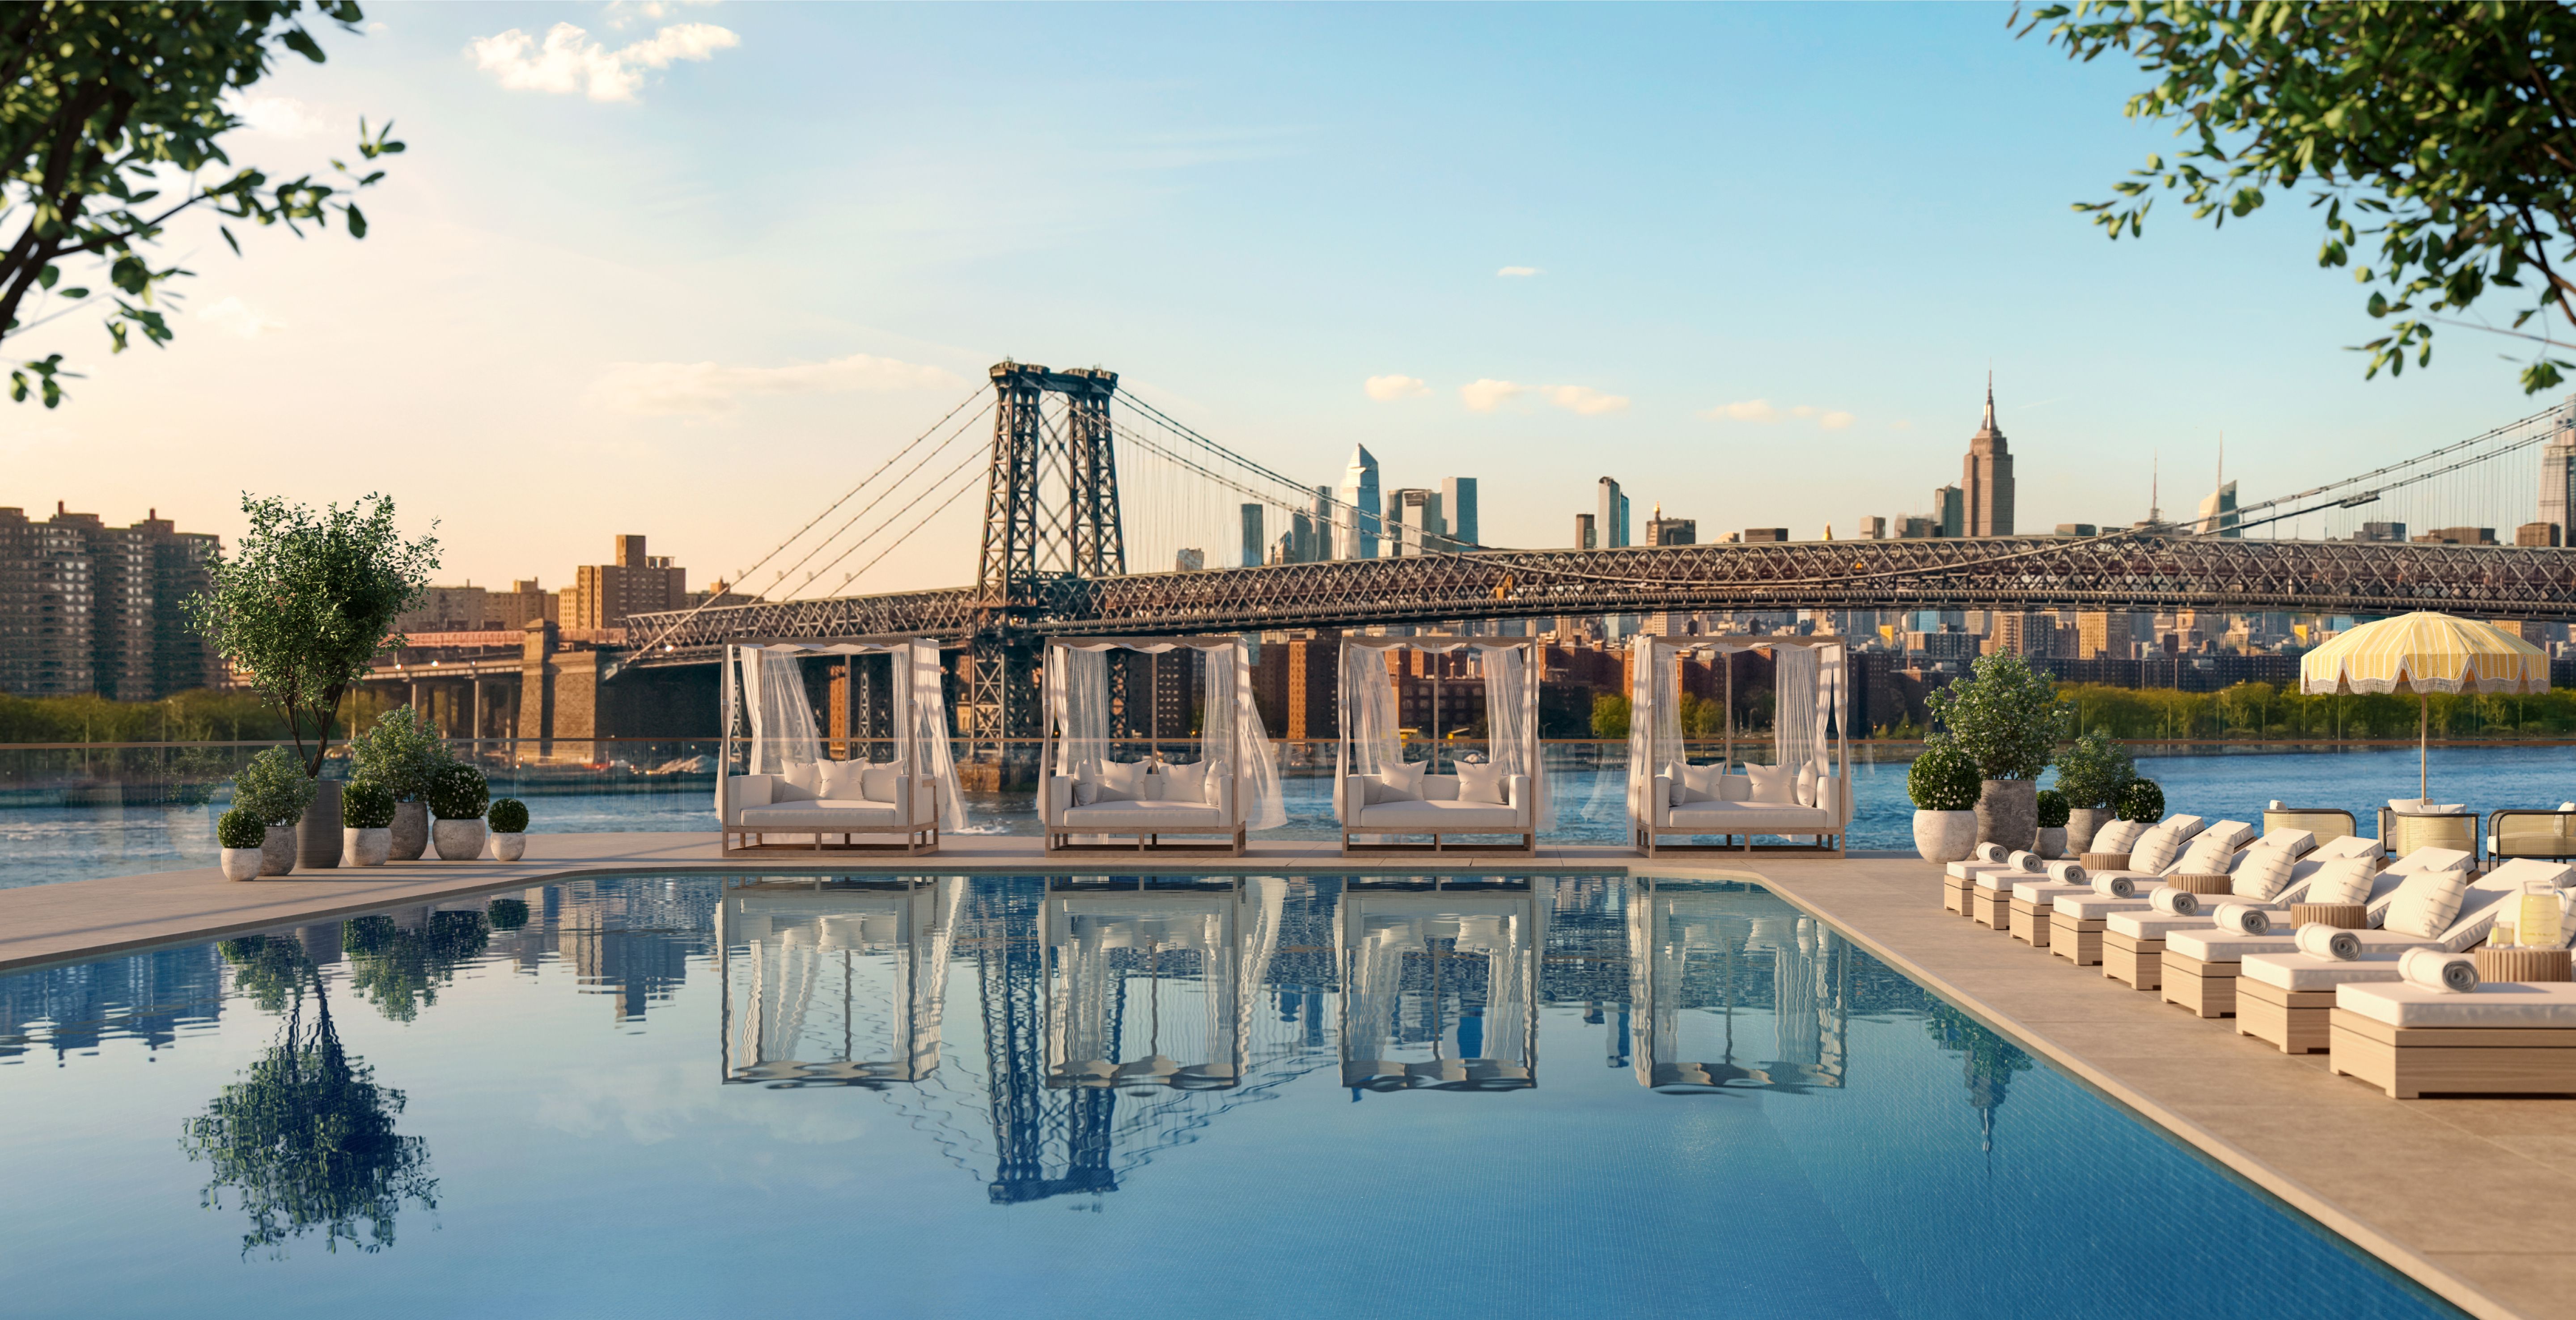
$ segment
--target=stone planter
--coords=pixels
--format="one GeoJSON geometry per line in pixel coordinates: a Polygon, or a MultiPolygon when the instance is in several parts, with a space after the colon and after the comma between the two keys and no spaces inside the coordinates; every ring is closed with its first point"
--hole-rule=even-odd
{"type": "Polygon", "coordinates": [[[262,873],[264,850],[260,848],[234,849],[219,849],[219,860],[222,873],[228,881],[247,881],[255,879],[262,873]]]}
{"type": "Polygon", "coordinates": [[[2043,858],[2058,859],[2067,857],[2067,829],[2063,827],[2040,827],[2037,832],[2037,839],[2034,851],[2043,858]]]}
{"type": "Polygon", "coordinates": [[[296,829],[292,826],[272,826],[267,827],[263,843],[258,850],[262,858],[259,874],[263,876],[288,875],[295,869],[298,851],[296,829]]]}
{"type": "Polygon", "coordinates": [[[1983,791],[1975,811],[1978,823],[1978,834],[1974,842],[1994,842],[2009,850],[2028,850],[2034,846],[2037,827],[2036,780],[1989,780],[1983,781],[1983,791]]]}
{"type": "Polygon", "coordinates": [[[429,847],[430,827],[427,803],[419,801],[398,802],[390,830],[390,860],[410,861],[420,859],[429,847]]]}
{"type": "Polygon", "coordinates": [[[1925,861],[1942,864],[1963,860],[1972,855],[1977,841],[1978,813],[1971,811],[1936,811],[1916,810],[1913,820],[1913,832],[1918,853],[1925,861]]]}
{"type": "Polygon", "coordinates": [[[316,795],[297,825],[297,865],[306,869],[336,868],[340,863],[343,850],[342,781],[323,779],[315,783],[316,795]]]}
{"type": "Polygon", "coordinates": [[[524,853],[526,838],[525,833],[493,833],[490,837],[491,854],[496,860],[507,863],[519,861],[524,853]]]}
{"type": "Polygon", "coordinates": [[[438,820],[433,823],[431,835],[439,859],[450,861],[466,861],[479,859],[483,851],[486,837],[486,823],[478,818],[459,820],[438,820]]]}
{"type": "Polygon", "coordinates": [[[386,865],[390,855],[391,833],[390,828],[369,828],[343,827],[343,864],[355,867],[373,867],[386,865]]]}
{"type": "Polygon", "coordinates": [[[2066,828],[2066,846],[2070,857],[2090,850],[2094,838],[2103,827],[2113,822],[2117,813],[2110,808],[2076,808],[2071,810],[2066,828]]]}

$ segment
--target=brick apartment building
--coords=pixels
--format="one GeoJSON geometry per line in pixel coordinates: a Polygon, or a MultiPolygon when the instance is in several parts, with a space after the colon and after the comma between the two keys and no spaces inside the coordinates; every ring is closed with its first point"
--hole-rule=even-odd
{"type": "Polygon", "coordinates": [[[154,511],[129,527],[110,527],[96,514],[68,512],[59,502],[54,516],[39,523],[19,508],[0,508],[0,692],[26,697],[95,693],[119,700],[155,700],[173,693],[216,685],[221,663],[184,617],[184,601],[210,586],[209,564],[220,548],[212,534],[181,533],[154,511]]]}

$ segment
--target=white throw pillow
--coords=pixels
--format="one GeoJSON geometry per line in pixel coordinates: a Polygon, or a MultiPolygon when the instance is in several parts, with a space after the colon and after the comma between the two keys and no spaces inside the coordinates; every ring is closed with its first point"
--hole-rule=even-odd
{"type": "Polygon", "coordinates": [[[862,776],[869,763],[862,761],[831,760],[819,763],[820,775],[818,794],[821,799],[835,801],[865,800],[862,776]]]}
{"type": "Polygon", "coordinates": [[[2269,903],[2286,888],[2294,871],[2295,863],[2291,849],[2274,845],[2268,840],[2245,851],[2234,869],[2231,888],[2236,896],[2269,903]]]}
{"type": "Polygon", "coordinates": [[[1798,766],[1795,785],[1796,800],[1799,805],[1811,807],[1817,805],[1817,792],[1820,776],[1814,764],[1810,762],[1798,766]]]}
{"type": "Polygon", "coordinates": [[[1795,778],[1792,767],[1749,765],[1745,768],[1750,781],[1751,801],[1760,804],[1794,805],[1795,778]]]}
{"type": "Polygon", "coordinates": [[[2177,837],[2178,831],[2169,824],[2159,824],[2143,833],[2131,851],[2131,870],[2150,873],[2163,873],[2171,866],[2182,848],[2183,840],[2177,837]]]}
{"type": "Polygon", "coordinates": [[[2440,938],[2458,915],[2465,898],[2468,877],[2462,871],[2439,871],[2410,876],[2401,883],[2382,920],[2383,930],[2429,939],[2440,938]]]}
{"type": "Polygon", "coordinates": [[[1149,766],[1144,763],[1123,763],[1102,762],[1093,764],[1095,772],[1093,802],[1151,801],[1155,785],[1148,778],[1149,766]]]}
{"type": "Polygon", "coordinates": [[[1503,805],[1505,801],[1505,776],[1500,766],[1490,765],[1462,764],[1457,767],[1457,777],[1459,781],[1458,801],[1503,805]]]}
{"type": "Polygon", "coordinates": [[[1719,800],[1727,763],[1720,761],[1706,765],[1685,765],[1681,767],[1681,782],[1684,786],[1683,802],[1702,802],[1719,800]]]}
{"type": "Polygon", "coordinates": [[[2306,830],[2268,831],[2248,847],[2275,850],[2294,861],[2311,853],[2317,846],[2314,832],[2306,830]]]}
{"type": "Polygon", "coordinates": [[[771,802],[815,801],[819,795],[821,783],[821,773],[819,765],[813,762],[790,762],[773,782],[771,802]]]}
{"type": "Polygon", "coordinates": [[[1672,806],[1683,806],[1688,800],[1688,784],[1682,763],[1669,763],[1664,767],[1663,776],[1668,786],[1668,804],[1672,806]]]}
{"type": "Polygon", "coordinates": [[[2187,836],[2193,844],[2207,838],[2218,838],[2230,855],[2237,850],[2247,846],[2256,838],[2257,828],[2246,821],[2222,820],[2208,826],[2198,834],[2187,836]]]}
{"type": "Polygon", "coordinates": [[[1209,764],[1201,763],[1186,765],[1166,765],[1161,769],[1159,800],[1204,803],[1208,798],[1209,764]]]}
{"type": "Polygon", "coordinates": [[[896,805],[898,784],[904,777],[904,767],[899,763],[890,762],[881,764],[870,764],[865,766],[859,778],[860,797],[868,802],[886,805],[896,805]]]}
{"type": "Polygon", "coordinates": [[[2147,827],[2144,823],[2121,820],[2103,826],[2095,836],[2090,851],[2108,854],[2129,854],[2147,827]]]}
{"type": "Polygon", "coordinates": [[[2194,839],[2182,853],[2182,859],[2176,870],[2182,874],[2224,874],[2229,873],[2235,852],[2226,839],[2208,833],[2194,839]]]}
{"type": "Polygon", "coordinates": [[[2361,857],[2330,860],[2322,864],[2307,889],[2305,901],[2312,903],[2356,904],[2368,901],[2377,872],[2373,858],[2361,857]]]}

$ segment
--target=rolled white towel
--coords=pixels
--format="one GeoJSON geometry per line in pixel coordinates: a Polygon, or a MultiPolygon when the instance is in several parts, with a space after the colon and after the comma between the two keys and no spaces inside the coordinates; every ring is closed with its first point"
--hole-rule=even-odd
{"type": "Polygon", "coordinates": [[[2402,980],[2429,988],[2458,993],[2473,992],[2479,983],[2474,961],[2470,956],[2433,948],[2415,948],[2404,951],[2399,957],[2398,970],[2402,980]]]}
{"type": "Polygon", "coordinates": [[[2150,904],[2156,910],[2165,914],[2185,917],[2197,915],[2200,909],[2200,895],[2168,886],[2157,889],[2150,894],[2150,904]]]}
{"type": "Polygon", "coordinates": [[[2270,912],[2258,906],[2231,902],[2217,904],[2213,912],[2214,923],[2218,928],[2250,936],[2263,936],[2270,933],[2272,920],[2270,912]]]}
{"type": "Polygon", "coordinates": [[[1976,845],[1975,854],[1979,861],[1989,863],[2001,863],[2005,858],[2006,852],[1999,843],[1985,842],[1976,845]]]}
{"type": "Polygon", "coordinates": [[[2267,804],[2267,810],[2284,810],[2284,804],[2281,800],[2270,800],[2267,804]]]}
{"type": "Polygon", "coordinates": [[[2360,941],[2356,932],[2317,922],[2310,922],[2300,925],[2294,935],[2299,952],[2318,958],[2349,962],[2358,958],[2361,951],[2360,941]]]}
{"type": "Polygon", "coordinates": [[[2057,861],[2048,864],[2046,873],[2054,882],[2076,885],[2090,885],[2090,878],[2080,863],[2072,861],[2057,861]]]}
{"type": "Polygon", "coordinates": [[[2046,861],[2033,852],[2022,850],[2010,852],[2006,859],[2007,866],[2016,871],[2024,873],[2037,874],[2044,872],[2046,861]]]}
{"type": "Polygon", "coordinates": [[[2124,874],[2115,873],[2095,876],[2090,879],[2091,886],[2096,892],[2108,897],[2126,899],[2134,897],[2135,883],[2131,877],[2124,874]]]}

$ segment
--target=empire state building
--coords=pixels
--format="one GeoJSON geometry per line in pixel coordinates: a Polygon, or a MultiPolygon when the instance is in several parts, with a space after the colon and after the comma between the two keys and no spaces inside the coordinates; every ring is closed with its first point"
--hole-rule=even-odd
{"type": "Polygon", "coordinates": [[[1962,498],[1964,506],[1965,535],[1975,537],[2012,535],[2014,527],[2014,489],[2013,462],[2005,437],[1997,425],[1990,372],[1982,425],[1971,438],[1969,450],[1963,461],[1962,498]]]}

